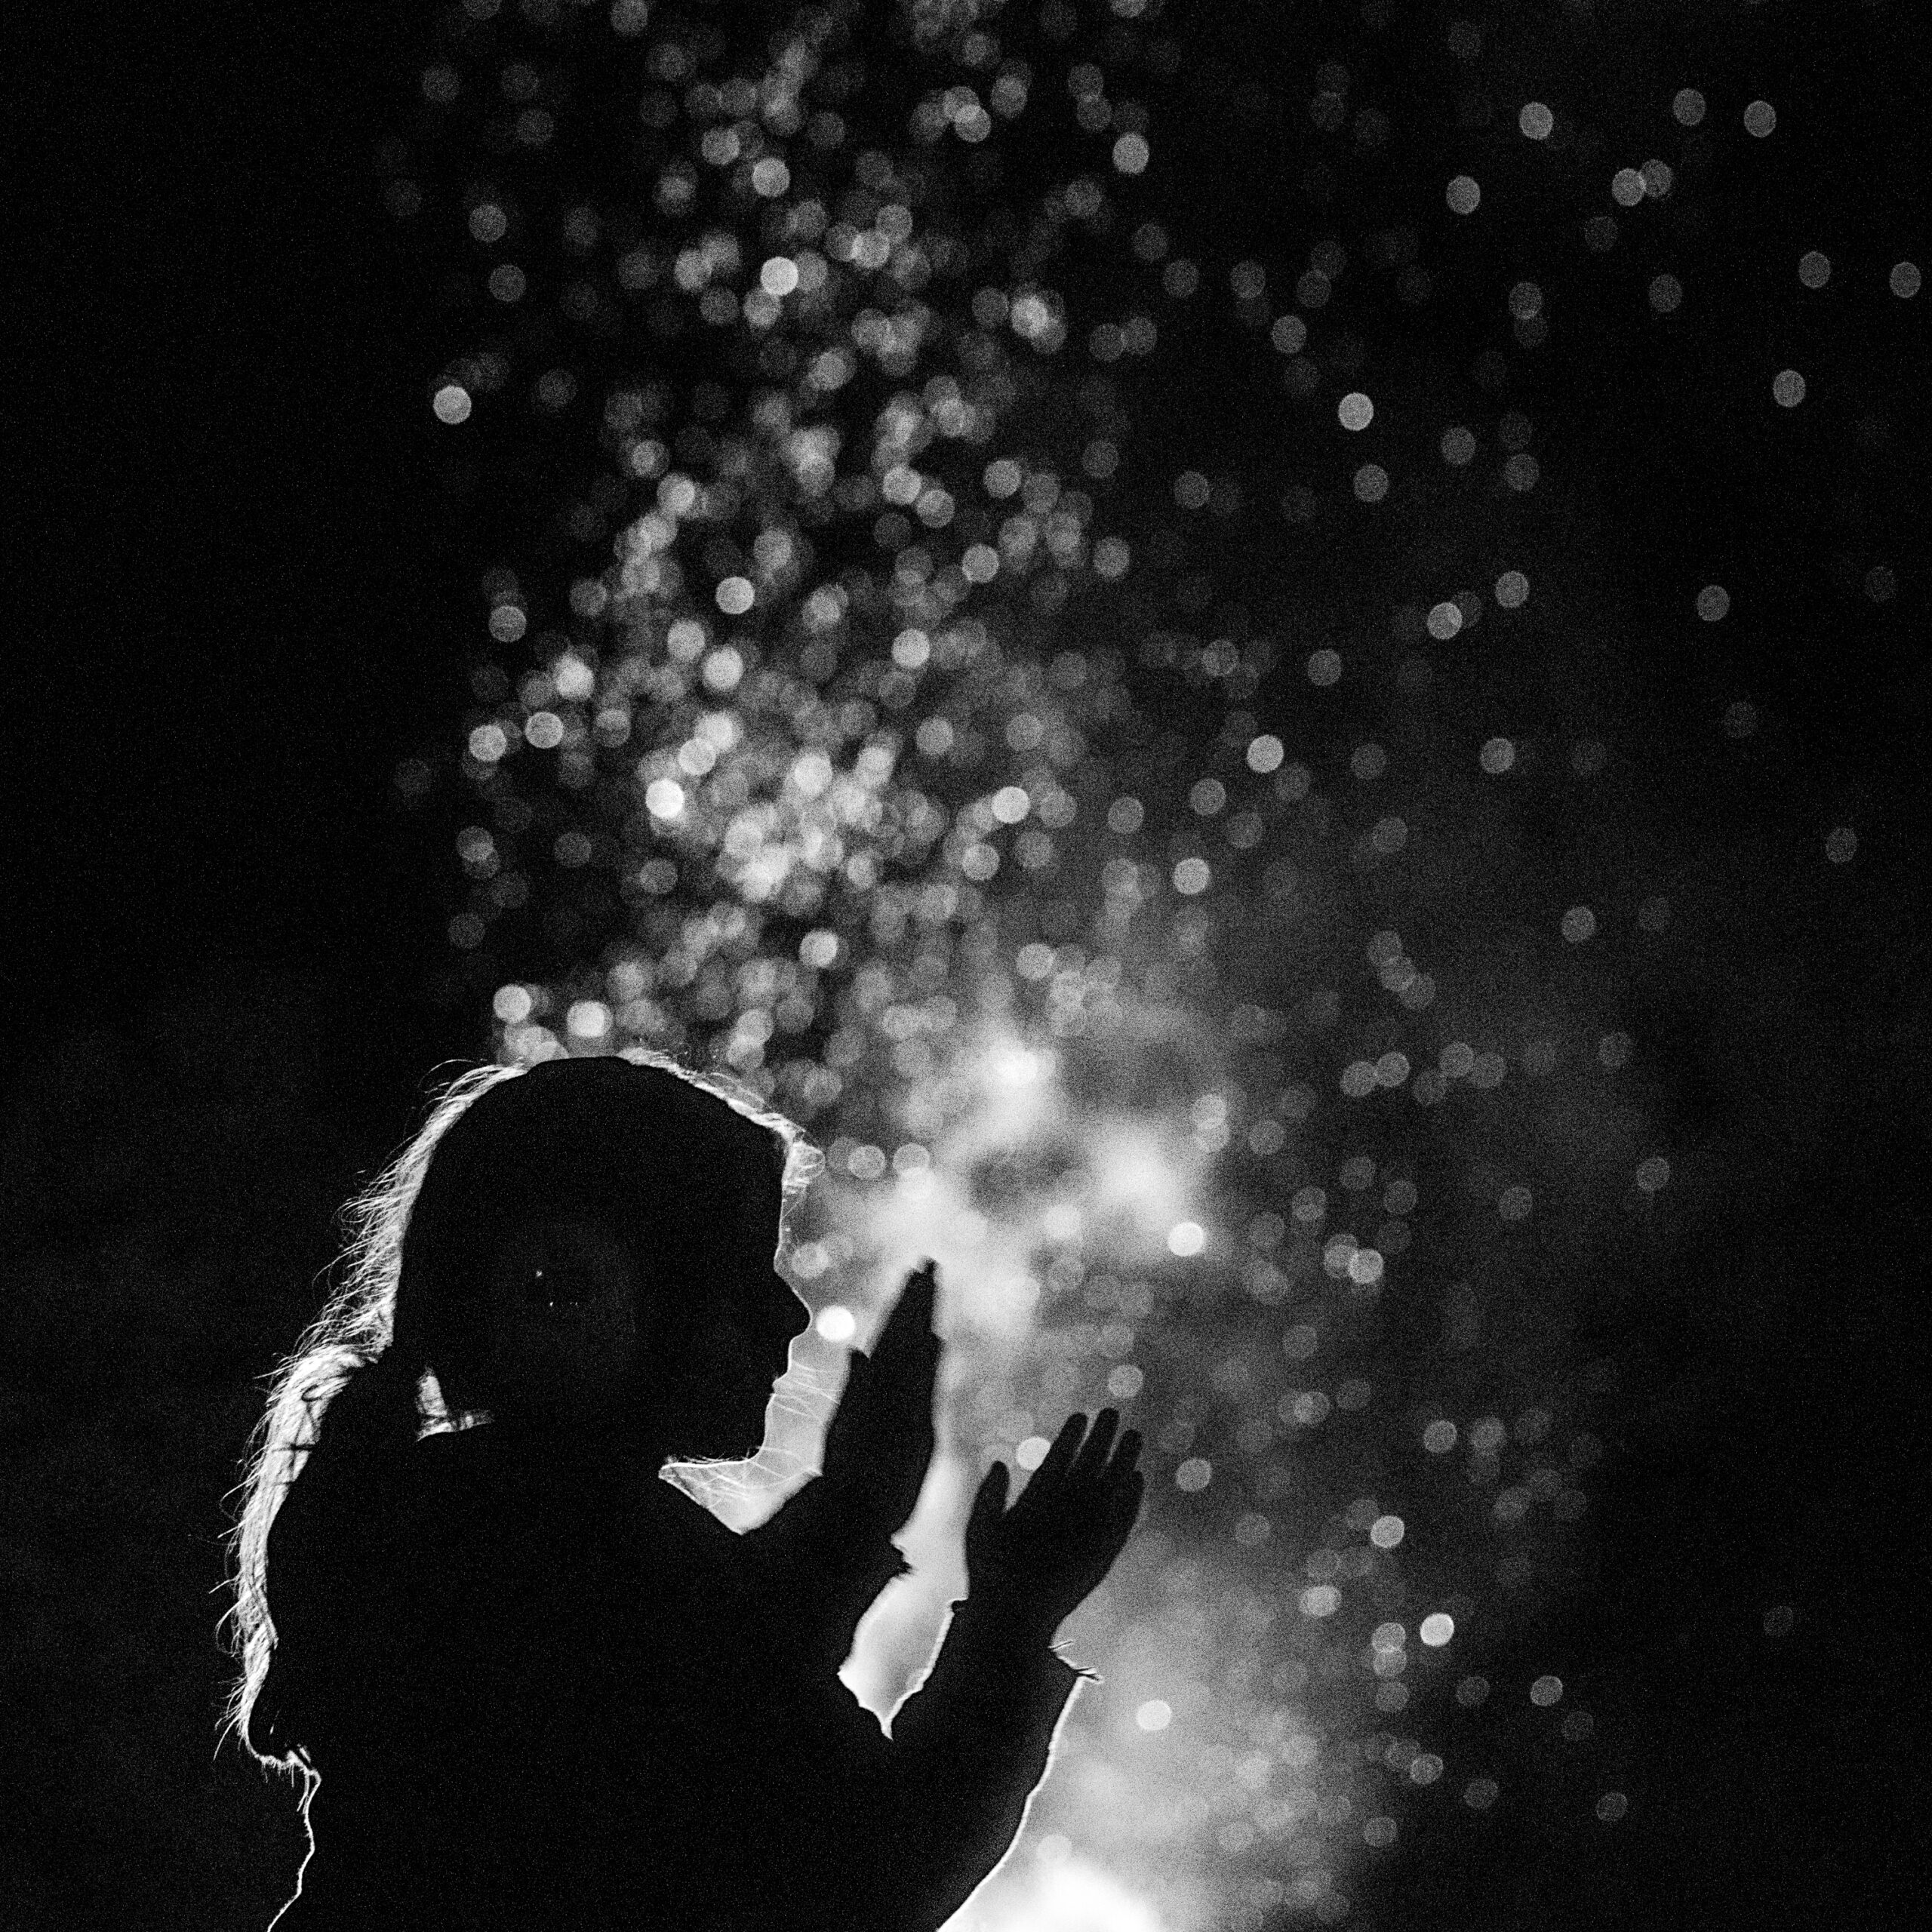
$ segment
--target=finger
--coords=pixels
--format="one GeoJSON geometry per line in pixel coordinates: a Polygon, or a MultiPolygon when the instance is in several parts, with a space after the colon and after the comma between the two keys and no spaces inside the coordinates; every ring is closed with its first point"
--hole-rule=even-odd
{"type": "Polygon", "coordinates": [[[921,1315],[929,1316],[937,1291],[936,1263],[928,1259],[908,1273],[894,1311],[894,1317],[907,1321],[921,1315]]]}
{"type": "Polygon", "coordinates": [[[1115,1446],[1109,1472],[1110,1475],[1125,1473],[1136,1469],[1143,1440],[1140,1430],[1130,1428],[1123,1432],[1115,1446]]]}
{"type": "Polygon", "coordinates": [[[992,1528],[1004,1513],[1010,1475],[1005,1463],[996,1459],[986,1471],[980,1484],[970,1511],[966,1535],[970,1545],[992,1528]]]}
{"type": "Polygon", "coordinates": [[[937,1342],[932,1327],[936,1297],[936,1265],[929,1260],[908,1275],[900,1294],[880,1329],[879,1346],[891,1342],[910,1346],[922,1342],[937,1342]]]}
{"type": "Polygon", "coordinates": [[[874,1352],[881,1402],[891,1408],[930,1406],[934,1397],[942,1349],[937,1337],[923,1338],[903,1335],[883,1342],[874,1352]]]}
{"type": "Polygon", "coordinates": [[[1084,1412],[1076,1411],[1069,1414],[1035,1472],[1033,1483],[1038,1484],[1044,1479],[1050,1484],[1060,1479],[1075,1456],[1088,1420],[1084,1412]]]}
{"type": "Polygon", "coordinates": [[[1133,1481],[1109,1493],[1097,1516],[1103,1538],[1112,1544],[1116,1555],[1124,1546],[1138,1520],[1144,1495],[1144,1481],[1137,1472],[1133,1481]]]}
{"type": "Polygon", "coordinates": [[[872,1358],[883,1364],[888,1374],[894,1376],[937,1362],[940,1349],[940,1338],[928,1331],[921,1333],[915,1323],[901,1322],[895,1315],[879,1330],[870,1353],[872,1358]]]}
{"type": "Polygon", "coordinates": [[[1107,1540],[1112,1544],[1112,1555],[1109,1560],[1109,1567],[1120,1557],[1134,1535],[1140,1514],[1140,1499],[1137,1494],[1131,1501],[1108,1518],[1107,1540]]]}
{"type": "Polygon", "coordinates": [[[1099,1477],[1105,1469],[1119,1421],[1119,1411],[1109,1406],[1100,1410],[1091,1432],[1075,1459],[1070,1474],[1076,1480],[1090,1481],[1099,1477]]]}

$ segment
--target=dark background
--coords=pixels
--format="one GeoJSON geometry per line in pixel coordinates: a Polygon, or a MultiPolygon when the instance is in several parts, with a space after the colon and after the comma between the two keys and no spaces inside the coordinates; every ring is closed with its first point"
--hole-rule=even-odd
{"type": "MultiPolygon", "coordinates": [[[[6,863],[0,1401],[10,1853],[0,1856],[0,1917],[13,1924],[259,1925],[285,1892],[297,1846],[286,1799],[215,1745],[223,1503],[266,1372],[312,1309],[337,1204],[407,1131],[434,1066],[486,1050],[478,1010],[450,971],[445,925],[458,903],[447,824],[401,808],[397,762],[451,736],[466,702],[474,542],[443,478],[423,387],[443,353],[429,275],[382,209],[371,149],[408,117],[426,29],[423,10],[334,3],[297,8],[70,7],[31,20],[15,57],[8,666],[0,722],[6,863]]],[[[1926,1025],[1918,774],[1924,730],[1925,314],[1932,295],[1879,309],[1817,352],[1847,400],[1798,462],[1728,400],[1727,368],[1792,275],[1783,236],[1808,210],[1846,257],[1924,260],[1922,85],[1893,6],[1620,8],[1573,56],[1664,99],[1690,72],[1709,94],[1806,100],[1804,120],[1696,245],[1720,269],[1690,348],[1583,308],[1590,351],[1545,361],[1537,408],[1588,457],[1601,577],[1622,586],[1630,623],[1720,554],[1773,614],[1753,636],[1658,657],[1620,697],[1703,862],[1732,880],[1730,928],[1648,1017],[1677,1066],[1677,1129],[1724,1145],[1738,1197],[1681,1244],[1647,1386],[1595,1524],[1600,1579],[1549,1633],[1594,1700],[1622,1713],[1621,1758],[1641,1809],[1619,1838],[1580,1838],[1526,1747],[1514,1802],[1475,1826],[1444,1807],[1360,1900],[1388,1924],[1905,1923],[1927,1790],[1915,1715],[1927,1468],[1920,1384],[1926,1025]],[[1707,783],[1717,713],[1744,677],[1767,723],[1763,752],[1707,783]],[[1824,832],[1852,823],[1862,844],[1850,868],[1820,862],[1824,832]],[[1881,611],[1859,589],[1882,558],[1900,586],[1881,611]]],[[[1233,6],[1171,15],[1169,30],[1233,67],[1312,66],[1359,35],[1355,8],[1233,6]]],[[[1392,93],[1421,87],[1451,10],[1414,9],[1383,41],[1392,93]]],[[[1229,232],[1258,217],[1278,183],[1213,177],[1229,232]]]]}

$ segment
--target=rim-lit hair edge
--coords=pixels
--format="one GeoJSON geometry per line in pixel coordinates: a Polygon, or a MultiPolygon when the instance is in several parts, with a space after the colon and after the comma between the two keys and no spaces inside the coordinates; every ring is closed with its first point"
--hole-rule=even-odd
{"type": "MultiPolygon", "coordinates": [[[[289,1352],[266,1377],[267,1401],[245,1445],[242,1480],[227,1494],[242,1500],[223,1541],[228,1603],[217,1626],[224,1647],[239,1666],[224,1701],[216,1752],[232,1732],[263,1767],[303,1780],[312,1774],[297,1750],[264,1754],[250,1740],[248,1722],[269,1672],[277,1639],[267,1598],[266,1556],[269,1533],[281,1505],[318,1438],[325,1411],[349,1380],[380,1361],[392,1342],[405,1229],[436,1147],[452,1126],[488,1091],[530,1072],[529,1065],[494,1063],[464,1069],[432,1096],[422,1123],[386,1164],[338,1211],[343,1245],[328,1272],[335,1278],[321,1307],[289,1352]]],[[[745,1082],[724,1072],[694,1069],[656,1050],[633,1046],[617,1056],[694,1085],[776,1137],[783,1147],[778,1238],[782,1252],[792,1212],[825,1163],[804,1131],[745,1082]]],[[[452,1426],[430,1374],[416,1378],[419,1432],[452,1426]]]]}

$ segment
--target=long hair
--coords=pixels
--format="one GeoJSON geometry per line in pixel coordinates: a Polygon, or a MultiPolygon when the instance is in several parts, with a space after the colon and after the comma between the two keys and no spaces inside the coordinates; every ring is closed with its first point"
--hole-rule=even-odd
{"type": "MultiPolygon", "coordinates": [[[[439,1143],[485,1094],[532,1070],[520,1066],[487,1065],[465,1070],[432,1096],[423,1124],[377,1175],[343,1207],[338,1218],[346,1237],[324,1306],[270,1377],[266,1408],[248,1439],[238,1512],[226,1540],[230,1601],[221,1620],[229,1651],[239,1665],[226,1702],[221,1738],[232,1730],[263,1767],[301,1778],[308,1769],[289,1740],[268,1749],[249,1728],[275,1657],[278,1636],[270,1607],[267,1562],[269,1535],[278,1510],[320,1438],[325,1416],[353,1384],[358,1398],[337,1409],[338,1425],[350,1424],[365,1449],[395,1453],[424,1434],[463,1426],[465,1418],[451,1415],[419,1346],[396,1348],[398,1296],[410,1223],[439,1143]]],[[[630,1048],[621,1057],[694,1087],[774,1137],[780,1161],[780,1228],[821,1161],[797,1124],[768,1106],[753,1091],[725,1075],[694,1071],[649,1049],[630,1048]]]]}

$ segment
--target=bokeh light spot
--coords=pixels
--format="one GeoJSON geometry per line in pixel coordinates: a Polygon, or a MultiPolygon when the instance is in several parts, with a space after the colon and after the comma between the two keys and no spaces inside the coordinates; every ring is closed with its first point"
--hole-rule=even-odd
{"type": "Polygon", "coordinates": [[[586,1000],[573,1002],[566,1014],[566,1030],[576,1038],[593,1041],[605,1038],[612,1029],[613,1017],[609,1005],[600,1001],[586,1000]]]}
{"type": "Polygon", "coordinates": [[[1175,1224],[1168,1232],[1166,1244],[1171,1252],[1178,1257],[1191,1257],[1201,1254],[1206,1245],[1206,1232],[1200,1224],[1192,1220],[1183,1220],[1175,1224]]]}
{"type": "Polygon", "coordinates": [[[827,1305],[820,1311],[814,1321],[815,1331],[826,1341],[841,1346],[851,1341],[857,1332],[857,1321],[851,1309],[836,1303],[827,1305]]]}

